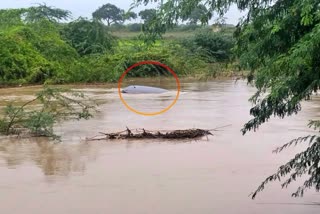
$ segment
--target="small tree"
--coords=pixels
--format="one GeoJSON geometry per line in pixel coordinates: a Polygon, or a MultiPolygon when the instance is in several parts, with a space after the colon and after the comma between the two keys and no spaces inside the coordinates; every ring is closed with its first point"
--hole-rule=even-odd
{"type": "Polygon", "coordinates": [[[31,7],[24,10],[25,12],[21,15],[23,16],[25,21],[28,22],[32,22],[30,23],[36,22],[40,20],[44,19],[48,20],[52,22],[57,22],[63,20],[68,20],[71,16],[71,12],[66,10],[61,9],[48,6],[44,4],[40,4],[39,6],[35,7],[31,7]]]}
{"type": "Polygon", "coordinates": [[[124,20],[123,15],[124,17],[124,10],[123,10],[112,4],[108,3],[99,8],[92,14],[93,18],[101,21],[102,20],[106,21],[108,26],[109,26],[114,23],[120,23],[124,20]]]}
{"type": "Polygon", "coordinates": [[[71,16],[71,12],[67,10],[65,10],[58,8],[51,7],[44,4],[40,4],[39,6],[26,8],[16,9],[4,9],[0,10],[0,30],[6,28],[6,27],[19,26],[26,24],[34,24],[41,21],[45,20],[50,22],[52,23],[56,23],[63,20],[68,20],[71,16]]]}
{"type": "Polygon", "coordinates": [[[57,122],[64,120],[73,120],[88,119],[93,116],[92,114],[95,109],[96,105],[91,101],[82,93],[60,88],[55,88],[45,87],[44,89],[37,93],[35,98],[27,102],[20,106],[15,106],[12,104],[7,105],[4,109],[3,118],[0,119],[0,134],[8,135],[13,134],[18,134],[24,131],[28,131],[33,135],[37,136],[58,137],[54,134],[53,127],[57,122]],[[33,104],[40,104],[40,107],[29,107],[33,104]]]}

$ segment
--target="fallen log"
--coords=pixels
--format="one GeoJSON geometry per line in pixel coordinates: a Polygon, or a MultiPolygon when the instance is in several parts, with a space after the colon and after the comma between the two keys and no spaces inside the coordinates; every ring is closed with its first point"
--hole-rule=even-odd
{"type": "MultiPolygon", "coordinates": [[[[213,135],[211,131],[217,131],[218,128],[213,129],[209,130],[203,129],[194,129],[176,130],[170,131],[166,130],[162,131],[158,130],[154,131],[146,130],[143,127],[142,129],[130,130],[127,126],[126,130],[120,132],[112,133],[104,133],[100,132],[101,135],[85,139],[88,141],[106,140],[127,139],[194,139],[204,137],[208,137],[208,135],[213,135]]],[[[222,126],[225,127],[227,126],[222,126]]],[[[218,127],[221,128],[223,127],[218,127]]]]}

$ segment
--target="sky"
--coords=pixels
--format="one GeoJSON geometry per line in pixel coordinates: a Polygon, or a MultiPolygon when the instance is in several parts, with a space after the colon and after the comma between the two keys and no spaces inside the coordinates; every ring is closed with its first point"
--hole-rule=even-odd
{"type": "MultiPolygon", "coordinates": [[[[38,3],[45,3],[46,5],[68,10],[72,12],[73,18],[78,18],[79,16],[91,18],[91,14],[99,7],[104,4],[109,3],[113,4],[122,9],[127,10],[129,9],[131,4],[134,0],[8,0],[0,0],[0,8],[2,9],[27,7],[34,6],[38,3]]],[[[225,16],[227,18],[226,21],[229,24],[237,24],[239,18],[245,13],[240,13],[234,5],[228,12],[225,16]]],[[[134,12],[138,12],[146,8],[151,8],[156,6],[154,5],[149,5],[146,7],[142,6],[133,10],[134,12]]],[[[138,18],[135,22],[141,22],[138,18]]]]}

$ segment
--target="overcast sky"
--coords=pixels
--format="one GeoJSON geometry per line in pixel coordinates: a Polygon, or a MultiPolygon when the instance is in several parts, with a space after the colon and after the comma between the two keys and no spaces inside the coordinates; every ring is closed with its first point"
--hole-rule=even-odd
{"type": "MultiPolygon", "coordinates": [[[[0,4],[0,9],[28,7],[36,5],[38,3],[45,3],[49,6],[52,6],[68,10],[72,12],[73,18],[78,18],[79,16],[91,18],[92,12],[102,5],[108,3],[114,4],[115,5],[122,9],[128,10],[133,0],[8,0],[2,0],[0,4]]],[[[238,20],[242,15],[237,9],[236,7],[232,7],[229,12],[224,16],[227,17],[226,22],[230,24],[237,24],[238,20]]],[[[147,7],[142,7],[136,8],[132,11],[139,12],[147,7]]],[[[155,5],[148,5],[147,8],[155,7],[155,5]]]]}

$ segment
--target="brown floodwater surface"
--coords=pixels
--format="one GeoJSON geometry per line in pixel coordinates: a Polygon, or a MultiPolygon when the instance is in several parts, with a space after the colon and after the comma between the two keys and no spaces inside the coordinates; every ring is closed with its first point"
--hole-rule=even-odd
{"type": "MultiPolygon", "coordinates": [[[[257,200],[251,200],[249,194],[268,176],[306,146],[300,145],[286,150],[279,154],[272,154],[273,149],[296,137],[315,133],[306,127],[308,120],[319,116],[320,100],[316,95],[312,101],[303,102],[303,111],[297,115],[281,120],[273,117],[268,123],[261,126],[257,132],[251,132],[243,136],[240,131],[244,123],[250,119],[249,110],[251,105],[247,100],[256,90],[242,81],[219,80],[203,82],[182,81],[182,92],[176,105],[166,113],[151,117],[138,115],[126,109],[118,97],[116,85],[94,86],[74,86],[75,90],[80,90],[100,102],[99,111],[94,118],[86,121],[70,121],[59,124],[55,127],[56,132],[62,136],[62,143],[49,142],[47,138],[0,138],[0,214],[104,214],[108,213],[117,214],[234,214],[270,214],[311,214],[320,213],[320,194],[312,190],[306,191],[304,198],[292,198],[291,195],[304,180],[298,180],[286,189],[281,189],[280,183],[276,182],[266,186],[265,190],[257,196],[257,200]],[[150,130],[162,130],[196,128],[210,129],[231,124],[214,132],[214,136],[195,141],[134,140],[85,142],[85,138],[94,136],[101,132],[123,131],[127,125],[130,129],[143,128],[150,130]]],[[[158,96],[126,95],[128,102],[141,110],[154,111],[171,103],[175,93],[175,84],[163,82],[159,86],[172,90],[173,93],[158,96]]],[[[26,88],[0,89],[0,107],[11,101],[22,102],[31,98],[33,93],[39,90],[39,86],[26,88]]]]}

